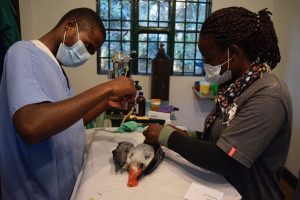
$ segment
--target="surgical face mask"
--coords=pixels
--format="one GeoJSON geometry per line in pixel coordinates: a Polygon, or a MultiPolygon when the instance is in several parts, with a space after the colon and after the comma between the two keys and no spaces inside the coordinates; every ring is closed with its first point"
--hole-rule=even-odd
{"type": "Polygon", "coordinates": [[[218,82],[216,83],[221,84],[231,79],[232,77],[231,71],[229,69],[229,63],[232,58],[229,58],[229,48],[228,51],[228,59],[224,63],[214,66],[208,64],[204,64],[204,68],[206,75],[206,79],[209,81],[218,82]],[[222,66],[227,63],[227,70],[221,75],[220,76],[221,68],[222,66]]]}
{"type": "Polygon", "coordinates": [[[64,44],[65,42],[66,31],[65,30],[64,36],[63,43],[60,44],[56,57],[59,62],[63,65],[67,67],[77,67],[81,65],[87,61],[90,56],[90,54],[87,50],[85,46],[81,40],[80,41],[78,27],[77,22],[76,24],[78,39],[78,41],[73,45],[70,47],[69,47],[64,44]]]}

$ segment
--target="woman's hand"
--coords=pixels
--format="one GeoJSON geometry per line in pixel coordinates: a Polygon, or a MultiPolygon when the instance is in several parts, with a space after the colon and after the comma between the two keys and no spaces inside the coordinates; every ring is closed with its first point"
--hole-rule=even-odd
{"type": "Polygon", "coordinates": [[[176,131],[176,133],[180,133],[181,135],[188,136],[187,133],[187,131],[185,130],[180,129],[175,126],[174,126],[170,124],[166,125],[169,126],[175,129],[176,131]]]}
{"type": "MultiPolygon", "coordinates": [[[[157,124],[152,124],[145,130],[144,130],[143,134],[145,137],[145,142],[153,144],[158,143],[158,139],[162,129],[164,128],[164,126],[157,124]]],[[[175,130],[172,132],[175,132],[184,136],[188,136],[187,131],[180,129],[170,124],[165,126],[169,126],[175,130]]]]}
{"type": "Polygon", "coordinates": [[[161,131],[164,126],[157,124],[151,124],[147,129],[143,131],[143,135],[145,136],[145,142],[148,143],[153,144],[158,143],[158,139],[161,131]]]}

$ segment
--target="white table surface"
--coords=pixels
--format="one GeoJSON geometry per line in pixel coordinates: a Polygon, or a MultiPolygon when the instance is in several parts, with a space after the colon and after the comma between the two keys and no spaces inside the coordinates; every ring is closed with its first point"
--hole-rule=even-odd
{"type": "Polygon", "coordinates": [[[241,198],[238,192],[227,182],[223,176],[205,170],[190,163],[174,152],[164,147],[165,157],[163,162],[150,174],[140,179],[139,184],[135,187],[127,187],[128,173],[116,174],[113,162],[112,152],[120,141],[128,141],[136,145],[143,142],[144,138],[143,134],[137,132],[120,134],[108,132],[113,129],[106,128],[106,130],[92,129],[87,129],[87,139],[86,158],[80,175],[78,179],[72,195],[72,200],[114,200],[118,199],[127,200],[151,200],[155,199],[172,200],[183,200],[185,194],[192,183],[202,184],[203,185],[219,191],[224,192],[224,200],[233,200],[241,198]]]}

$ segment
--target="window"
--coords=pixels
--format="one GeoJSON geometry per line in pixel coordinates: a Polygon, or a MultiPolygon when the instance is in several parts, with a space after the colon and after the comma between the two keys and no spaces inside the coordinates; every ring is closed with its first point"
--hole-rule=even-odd
{"type": "Polygon", "coordinates": [[[107,37],[105,42],[97,54],[98,73],[106,73],[112,66],[111,57],[117,51],[122,51],[133,58],[131,69],[134,74],[151,74],[151,62],[158,50],[161,41],[164,45],[165,51],[172,60],[173,66],[172,71],[173,75],[190,75],[194,76],[204,75],[201,67],[202,57],[197,47],[198,32],[201,28],[202,24],[206,18],[211,12],[211,0],[117,0],[97,0],[97,11],[102,19],[107,32],[107,37]]]}

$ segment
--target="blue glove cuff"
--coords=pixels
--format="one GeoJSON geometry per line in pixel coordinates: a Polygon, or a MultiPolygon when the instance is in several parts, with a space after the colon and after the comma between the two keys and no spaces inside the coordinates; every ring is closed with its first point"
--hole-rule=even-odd
{"type": "Polygon", "coordinates": [[[175,129],[170,126],[164,126],[164,127],[161,131],[159,135],[158,142],[162,145],[167,147],[168,145],[168,140],[170,136],[175,130],[175,129]]]}

